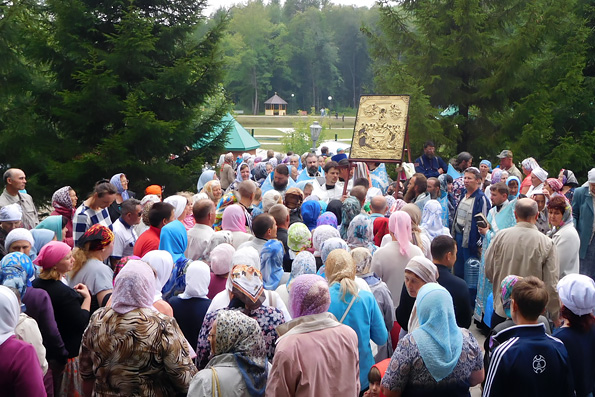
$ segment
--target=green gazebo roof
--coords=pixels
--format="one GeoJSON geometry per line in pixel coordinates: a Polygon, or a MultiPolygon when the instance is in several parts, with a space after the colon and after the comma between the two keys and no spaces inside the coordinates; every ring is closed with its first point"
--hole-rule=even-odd
{"type": "MultiPolygon", "coordinates": [[[[213,134],[217,134],[226,127],[229,126],[228,133],[228,137],[225,146],[225,151],[246,151],[259,148],[262,145],[229,113],[227,113],[218,125],[214,127],[213,134]]],[[[199,149],[206,144],[198,142],[193,145],[193,149],[199,149]]]]}

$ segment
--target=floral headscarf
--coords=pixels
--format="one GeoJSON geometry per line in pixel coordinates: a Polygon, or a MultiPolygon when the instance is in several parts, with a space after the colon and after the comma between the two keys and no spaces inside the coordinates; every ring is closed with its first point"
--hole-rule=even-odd
{"type": "Polygon", "coordinates": [[[262,331],[257,321],[236,310],[221,310],[217,313],[216,322],[215,345],[214,356],[226,353],[230,353],[234,355],[250,396],[263,396],[265,391],[267,378],[266,363],[266,348],[262,331]]]}
{"type": "Polygon", "coordinates": [[[150,266],[145,262],[138,260],[130,260],[122,269],[115,280],[112,298],[112,309],[118,313],[123,314],[139,308],[152,308],[154,295],[155,276],[150,266]]]}
{"type": "Polygon", "coordinates": [[[313,254],[307,251],[301,251],[295,258],[292,263],[291,272],[288,281],[286,285],[289,292],[292,282],[297,277],[304,274],[316,274],[316,262],[315,258],[313,254]]]}
{"type": "Polygon", "coordinates": [[[73,206],[72,201],[70,197],[70,193],[71,187],[69,186],[65,186],[53,192],[52,199],[52,206],[58,210],[58,209],[62,208],[71,210],[75,210],[73,206]]]}
{"type": "Polygon", "coordinates": [[[357,198],[350,196],[343,202],[341,209],[342,217],[342,221],[340,231],[341,236],[343,239],[347,239],[347,233],[350,222],[361,212],[361,205],[357,198]]]}
{"type": "Polygon", "coordinates": [[[312,239],[313,245],[314,251],[315,249],[314,256],[320,256],[320,251],[322,247],[323,243],[331,238],[340,238],[339,231],[335,228],[329,225],[323,225],[318,227],[314,230],[312,239]]]}
{"type": "Polygon", "coordinates": [[[113,242],[115,237],[113,232],[106,227],[100,224],[95,224],[89,228],[77,242],[77,246],[82,247],[88,242],[90,242],[89,251],[97,251],[109,246],[110,243],[113,242]]]}
{"type": "Polygon", "coordinates": [[[352,250],[351,253],[353,259],[356,267],[356,272],[358,276],[365,276],[371,272],[372,260],[372,254],[368,248],[359,247],[352,250]]]}
{"type": "Polygon", "coordinates": [[[21,252],[14,252],[6,255],[0,262],[1,269],[0,274],[0,284],[17,289],[22,297],[25,295],[27,287],[31,285],[31,281],[35,276],[35,268],[29,256],[21,252]]]}
{"type": "Polygon", "coordinates": [[[318,227],[322,225],[328,225],[332,226],[337,229],[338,225],[337,219],[334,213],[328,211],[326,212],[325,212],[318,218],[316,226],[318,227]]]}
{"type": "Polygon", "coordinates": [[[501,285],[501,293],[503,308],[507,317],[511,319],[511,314],[510,310],[512,301],[512,293],[514,285],[523,278],[515,275],[508,275],[502,280],[501,285]]]}
{"type": "Polygon", "coordinates": [[[283,245],[280,241],[273,239],[266,241],[260,253],[261,267],[261,271],[263,279],[264,288],[268,290],[275,290],[278,286],[281,279],[284,273],[283,266],[283,262],[284,250],[283,245]]]}
{"type": "Polygon", "coordinates": [[[347,233],[347,243],[350,248],[365,247],[373,251],[376,249],[373,242],[373,221],[368,215],[360,214],[353,218],[349,226],[347,233]]]}
{"type": "Polygon", "coordinates": [[[218,246],[222,244],[227,244],[232,245],[233,237],[230,231],[217,231],[211,236],[203,253],[203,257],[199,259],[209,262],[210,260],[210,256],[214,249],[218,246]]]}
{"type": "Polygon", "coordinates": [[[263,291],[263,280],[261,272],[253,266],[241,264],[234,266],[230,273],[229,278],[231,282],[232,294],[243,302],[248,310],[254,310],[261,306],[265,298],[263,291]]]}
{"type": "Polygon", "coordinates": [[[288,238],[287,242],[288,248],[297,253],[307,249],[311,246],[311,241],[312,235],[309,229],[305,224],[300,222],[296,222],[291,225],[288,230],[288,238]]]}
{"type": "Polygon", "coordinates": [[[501,182],[502,170],[499,168],[497,168],[493,170],[491,179],[491,183],[494,184],[501,182]]]}
{"type": "Polygon", "coordinates": [[[558,178],[548,178],[546,181],[546,182],[550,187],[553,191],[553,192],[557,193],[561,191],[563,187],[562,181],[561,183],[558,178]]]}
{"type": "Polygon", "coordinates": [[[336,249],[342,249],[348,251],[349,249],[347,244],[342,238],[338,238],[334,237],[336,238],[331,238],[325,241],[322,246],[321,251],[321,257],[323,264],[326,263],[327,258],[330,253],[336,249]]]}
{"type": "Polygon", "coordinates": [[[318,218],[320,214],[321,207],[318,201],[310,200],[305,200],[301,207],[301,212],[304,223],[308,228],[309,230],[313,230],[316,226],[318,218]]]}
{"type": "Polygon", "coordinates": [[[293,318],[314,314],[318,314],[326,312],[330,306],[331,299],[328,285],[325,279],[315,274],[305,274],[297,277],[294,281],[289,295],[289,311],[293,318]]]}

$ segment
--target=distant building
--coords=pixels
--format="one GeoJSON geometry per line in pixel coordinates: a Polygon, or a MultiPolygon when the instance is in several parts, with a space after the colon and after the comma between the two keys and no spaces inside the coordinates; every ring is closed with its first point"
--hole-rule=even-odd
{"type": "Polygon", "coordinates": [[[277,95],[276,91],[275,94],[265,102],[265,115],[287,115],[287,102],[277,95]]]}

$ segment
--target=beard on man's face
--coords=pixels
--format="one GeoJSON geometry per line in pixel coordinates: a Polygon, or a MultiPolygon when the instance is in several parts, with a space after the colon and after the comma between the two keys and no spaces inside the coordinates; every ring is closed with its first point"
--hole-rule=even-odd
{"type": "Polygon", "coordinates": [[[277,183],[274,179],[273,181],[273,186],[275,190],[280,191],[284,190],[286,187],[288,183],[288,179],[285,183],[281,184],[277,183]]]}
{"type": "Polygon", "coordinates": [[[317,173],[318,169],[318,167],[316,166],[312,166],[307,169],[309,174],[309,175],[313,175],[317,173]]]}
{"type": "Polygon", "coordinates": [[[408,189],[406,193],[405,192],[404,201],[407,203],[411,203],[415,198],[416,197],[415,186],[412,186],[412,187],[408,189]]]}

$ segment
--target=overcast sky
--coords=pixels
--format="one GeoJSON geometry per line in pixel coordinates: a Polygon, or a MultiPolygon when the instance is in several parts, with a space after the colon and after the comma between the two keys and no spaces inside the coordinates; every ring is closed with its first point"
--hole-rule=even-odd
{"type": "MultiPolygon", "coordinates": [[[[241,3],[246,3],[248,0],[210,0],[206,9],[206,15],[210,15],[214,11],[220,7],[229,7],[236,4],[241,3]]],[[[356,5],[359,7],[365,6],[369,7],[374,6],[375,0],[332,0],[332,3],[342,5],[356,5]]]]}

